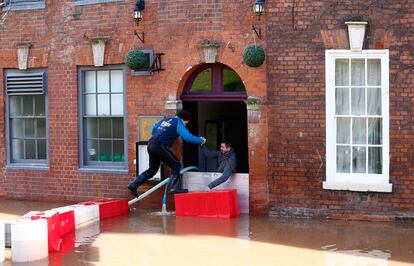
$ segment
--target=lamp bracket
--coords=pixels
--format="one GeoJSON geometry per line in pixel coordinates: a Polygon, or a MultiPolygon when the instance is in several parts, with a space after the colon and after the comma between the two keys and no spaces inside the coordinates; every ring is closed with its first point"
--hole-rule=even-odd
{"type": "Polygon", "coordinates": [[[258,30],[259,31],[257,31],[255,26],[253,25],[252,24],[252,29],[260,40],[262,36],[261,35],[261,29],[260,24],[258,30]]]}
{"type": "Polygon", "coordinates": [[[162,66],[161,56],[166,54],[162,53],[156,53],[155,56],[154,60],[150,68],[150,71],[151,73],[156,71],[157,72],[163,71],[165,70],[162,66]]]}
{"type": "Polygon", "coordinates": [[[134,35],[137,36],[139,40],[143,43],[144,43],[144,40],[145,36],[143,31],[142,33],[142,37],[140,36],[139,35],[135,29],[134,31],[134,35]]]}

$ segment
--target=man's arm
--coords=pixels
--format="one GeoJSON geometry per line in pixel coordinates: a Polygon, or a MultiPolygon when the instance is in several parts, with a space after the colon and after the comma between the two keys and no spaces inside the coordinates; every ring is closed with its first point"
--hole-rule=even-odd
{"type": "Polygon", "coordinates": [[[207,145],[203,145],[202,144],[201,149],[204,155],[208,158],[217,158],[219,154],[219,151],[211,151],[205,146],[207,145]]]}
{"type": "Polygon", "coordinates": [[[196,144],[200,144],[204,143],[204,139],[200,137],[195,136],[190,133],[181,120],[182,119],[176,118],[178,119],[177,132],[181,138],[187,142],[193,143],[196,144]]]}

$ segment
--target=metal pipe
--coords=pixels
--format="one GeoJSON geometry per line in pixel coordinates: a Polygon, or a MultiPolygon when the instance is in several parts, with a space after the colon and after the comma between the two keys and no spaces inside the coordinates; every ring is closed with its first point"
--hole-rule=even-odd
{"type": "Polygon", "coordinates": [[[169,182],[170,178],[167,178],[156,185],[141,195],[137,198],[135,198],[129,201],[128,204],[130,206],[135,203],[143,199],[161,187],[165,184],[169,182]]]}

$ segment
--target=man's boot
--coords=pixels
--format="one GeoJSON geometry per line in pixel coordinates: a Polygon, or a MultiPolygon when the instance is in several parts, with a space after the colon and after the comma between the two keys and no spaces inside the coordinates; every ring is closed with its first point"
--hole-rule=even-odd
{"type": "Polygon", "coordinates": [[[181,189],[180,178],[181,177],[177,174],[178,175],[172,175],[171,178],[171,187],[170,192],[171,194],[180,193],[186,193],[189,191],[186,189],[181,189]]]}
{"type": "Polygon", "coordinates": [[[137,188],[141,185],[146,181],[146,178],[142,175],[138,175],[135,180],[128,185],[128,188],[133,196],[137,198],[139,197],[139,195],[137,191],[137,188]]]}

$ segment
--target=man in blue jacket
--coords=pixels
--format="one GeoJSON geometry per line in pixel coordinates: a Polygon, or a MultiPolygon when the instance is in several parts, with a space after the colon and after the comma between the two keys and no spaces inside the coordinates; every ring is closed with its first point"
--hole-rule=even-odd
{"type": "Polygon", "coordinates": [[[208,188],[212,189],[227,181],[229,179],[233,172],[236,173],[235,168],[237,164],[236,154],[229,140],[228,139],[221,140],[220,151],[212,151],[208,150],[206,146],[202,144],[202,151],[205,156],[209,158],[216,158],[218,162],[218,167],[216,171],[222,173],[222,175],[208,184],[208,188]]]}
{"type": "Polygon", "coordinates": [[[149,168],[138,176],[137,176],[135,180],[128,185],[128,188],[133,196],[138,197],[137,188],[156,174],[160,166],[161,161],[166,163],[171,169],[171,186],[170,193],[185,193],[189,190],[180,188],[180,179],[179,174],[181,166],[181,163],[170,149],[177,137],[181,137],[184,141],[196,144],[204,144],[206,140],[205,138],[192,135],[187,129],[186,127],[192,115],[186,110],[181,110],[173,117],[163,119],[159,121],[152,126],[152,136],[148,143],[147,149],[149,156],[149,168]]]}

